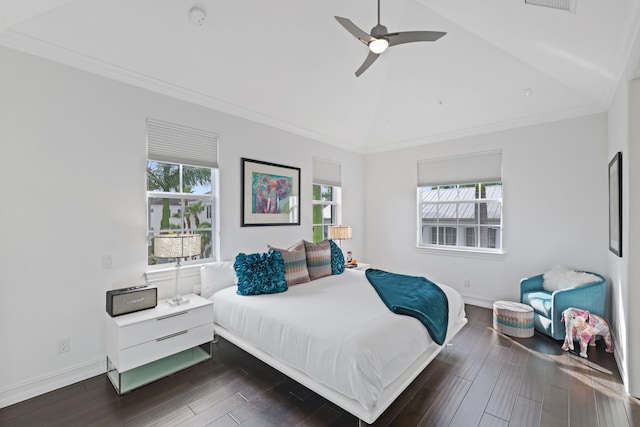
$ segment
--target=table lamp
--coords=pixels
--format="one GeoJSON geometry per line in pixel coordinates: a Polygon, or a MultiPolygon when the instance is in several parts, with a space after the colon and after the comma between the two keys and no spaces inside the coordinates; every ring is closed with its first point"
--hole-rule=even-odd
{"type": "Polygon", "coordinates": [[[178,305],[188,303],[187,299],[182,298],[181,293],[179,278],[181,263],[182,259],[189,257],[196,256],[201,254],[201,234],[168,234],[154,237],[154,255],[159,258],[175,258],[177,262],[176,269],[176,277],[175,294],[173,298],[167,301],[171,305],[178,305]]]}
{"type": "Polygon", "coordinates": [[[352,238],[352,226],[339,225],[337,226],[329,226],[329,239],[338,240],[341,248],[341,240],[347,240],[352,238]]]}

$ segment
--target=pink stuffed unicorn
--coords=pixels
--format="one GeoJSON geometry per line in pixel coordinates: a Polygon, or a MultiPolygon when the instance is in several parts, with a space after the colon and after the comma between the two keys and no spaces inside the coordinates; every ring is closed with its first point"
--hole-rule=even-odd
{"type": "Polygon", "coordinates": [[[566,333],[564,342],[562,349],[566,351],[574,349],[574,339],[578,339],[580,343],[580,356],[587,359],[587,342],[591,346],[596,346],[595,341],[596,335],[602,336],[606,345],[606,352],[613,353],[612,343],[608,324],[604,319],[585,310],[573,308],[568,308],[562,312],[561,322],[565,322],[566,333]]]}

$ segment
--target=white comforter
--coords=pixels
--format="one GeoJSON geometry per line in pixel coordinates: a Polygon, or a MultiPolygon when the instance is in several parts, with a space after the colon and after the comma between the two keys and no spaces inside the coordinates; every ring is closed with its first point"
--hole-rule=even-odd
{"type": "MultiPolygon", "coordinates": [[[[346,270],[343,274],[331,276],[291,287],[284,293],[268,295],[242,296],[236,294],[236,287],[225,288],[210,297],[214,304],[214,322],[286,364],[303,372],[315,380],[355,400],[368,409],[373,407],[383,390],[424,353],[434,351],[437,347],[422,324],[415,318],[392,313],[384,304],[366,278],[363,271],[346,270]]],[[[452,324],[465,316],[463,299],[457,291],[440,284],[449,299],[449,332],[452,324]]]]}

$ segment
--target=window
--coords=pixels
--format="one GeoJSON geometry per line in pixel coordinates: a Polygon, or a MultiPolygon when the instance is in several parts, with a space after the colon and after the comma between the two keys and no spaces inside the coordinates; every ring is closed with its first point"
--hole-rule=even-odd
{"type": "Polygon", "coordinates": [[[166,234],[201,234],[200,255],[184,258],[183,261],[216,259],[218,243],[216,237],[217,167],[217,134],[158,121],[147,119],[148,158],[146,168],[147,177],[148,247],[147,256],[149,265],[158,264],[173,263],[177,260],[172,258],[166,259],[156,257],[154,253],[154,237],[166,234]]]}
{"type": "Polygon", "coordinates": [[[501,249],[502,209],[502,185],[499,181],[491,183],[463,184],[418,187],[420,240],[418,246],[451,246],[480,249],[501,249]]]}
{"type": "Polygon", "coordinates": [[[340,225],[341,188],[337,186],[324,185],[320,184],[313,184],[313,242],[319,242],[328,238],[329,225],[340,225]]]}
{"type": "Polygon", "coordinates": [[[502,152],[497,150],[496,150],[418,161],[417,215],[418,225],[418,247],[423,247],[473,250],[483,252],[502,252],[502,207],[503,203],[502,182],[502,152]]]}
{"type": "Polygon", "coordinates": [[[476,243],[476,239],[475,238],[476,234],[475,232],[475,228],[471,227],[467,227],[466,229],[465,227],[465,242],[466,246],[474,247],[476,243]]]}
{"type": "Polygon", "coordinates": [[[431,244],[435,245],[439,244],[444,245],[456,245],[456,234],[457,230],[453,227],[431,227],[431,244]]]}
{"type": "Polygon", "coordinates": [[[342,202],[341,183],[341,164],[331,160],[313,157],[313,198],[312,202],[313,218],[313,242],[319,242],[328,238],[329,225],[341,225],[341,206],[342,202]]]}

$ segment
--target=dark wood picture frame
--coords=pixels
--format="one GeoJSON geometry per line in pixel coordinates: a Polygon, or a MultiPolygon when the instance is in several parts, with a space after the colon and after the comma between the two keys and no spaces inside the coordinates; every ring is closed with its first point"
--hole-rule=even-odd
{"type": "Polygon", "coordinates": [[[258,226],[300,225],[300,180],[301,172],[300,168],[245,158],[241,158],[242,167],[241,178],[241,227],[258,226]]]}
{"type": "Polygon", "coordinates": [[[609,173],[608,177],[609,187],[609,250],[619,257],[622,257],[622,152],[617,152],[609,163],[609,173]]]}

